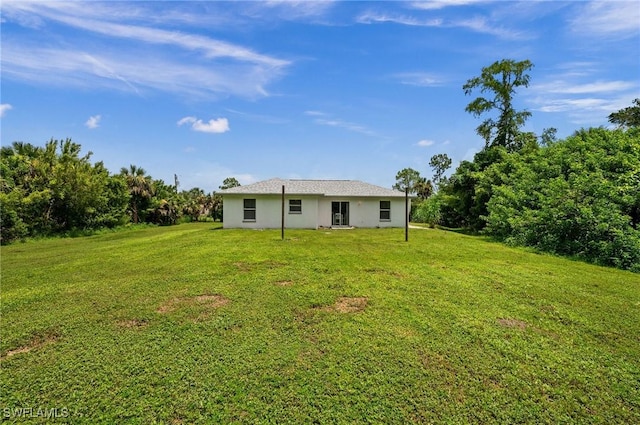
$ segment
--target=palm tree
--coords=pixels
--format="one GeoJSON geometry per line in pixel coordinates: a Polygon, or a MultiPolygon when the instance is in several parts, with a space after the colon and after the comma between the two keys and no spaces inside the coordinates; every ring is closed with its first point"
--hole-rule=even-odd
{"type": "Polygon", "coordinates": [[[142,168],[132,164],[127,168],[122,166],[120,173],[125,179],[131,196],[130,199],[130,204],[132,215],[132,219],[134,223],[139,223],[139,208],[142,202],[151,198],[153,194],[153,187],[151,177],[146,175],[146,171],[142,168]]]}
{"type": "Polygon", "coordinates": [[[178,218],[178,209],[176,203],[174,199],[162,199],[158,201],[154,211],[154,222],[159,223],[163,225],[172,225],[176,223],[178,218]]]}

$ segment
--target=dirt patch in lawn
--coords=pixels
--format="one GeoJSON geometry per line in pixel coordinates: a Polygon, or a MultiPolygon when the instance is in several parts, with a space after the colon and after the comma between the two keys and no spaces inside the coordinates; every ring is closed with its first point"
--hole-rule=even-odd
{"type": "Polygon", "coordinates": [[[278,281],[274,282],[275,285],[280,286],[289,286],[293,285],[293,281],[289,280],[281,280],[283,281],[278,281]]]}
{"type": "Polygon", "coordinates": [[[522,330],[526,329],[528,326],[526,322],[517,319],[507,318],[500,318],[502,319],[498,319],[498,323],[503,326],[505,327],[512,328],[516,328],[522,330]]]}
{"type": "Polygon", "coordinates": [[[29,343],[20,347],[7,351],[5,355],[1,357],[4,359],[9,358],[15,355],[27,353],[33,350],[41,348],[45,346],[53,343],[57,341],[59,337],[59,335],[55,333],[44,333],[46,334],[38,335],[34,336],[29,343]]]}
{"type": "Polygon", "coordinates": [[[187,297],[175,298],[160,306],[157,310],[158,313],[165,314],[176,310],[193,306],[196,306],[208,308],[217,308],[227,304],[231,301],[222,295],[218,294],[207,294],[203,295],[199,295],[194,297],[187,297]]]}
{"type": "Polygon", "coordinates": [[[245,272],[251,271],[253,267],[249,263],[243,262],[236,262],[232,264],[240,271],[245,272]]]}
{"type": "Polygon", "coordinates": [[[366,307],[368,303],[368,299],[365,297],[340,297],[333,305],[326,308],[327,310],[342,313],[353,313],[363,311],[366,307]]]}

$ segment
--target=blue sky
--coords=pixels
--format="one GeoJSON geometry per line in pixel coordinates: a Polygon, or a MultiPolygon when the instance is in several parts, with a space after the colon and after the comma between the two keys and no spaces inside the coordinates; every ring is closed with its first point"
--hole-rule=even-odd
{"type": "Polygon", "coordinates": [[[533,112],[525,128],[538,134],[547,127],[555,127],[562,138],[583,127],[607,125],[607,116],[640,98],[640,8],[636,1],[530,1],[314,2],[291,1],[237,2],[77,2],[2,0],[1,145],[19,141],[42,145],[51,138],[71,138],[114,172],[131,163],[142,167],[153,177],[172,184],[176,173],[182,190],[197,186],[208,192],[217,189],[225,177],[235,176],[243,184],[274,177],[291,178],[358,179],[390,188],[399,170],[410,166],[430,178],[429,157],[446,152],[457,164],[482,148],[483,142],[474,132],[481,120],[463,111],[475,96],[465,96],[461,85],[498,59],[532,60],[531,85],[518,91],[515,107],[533,112]]]}

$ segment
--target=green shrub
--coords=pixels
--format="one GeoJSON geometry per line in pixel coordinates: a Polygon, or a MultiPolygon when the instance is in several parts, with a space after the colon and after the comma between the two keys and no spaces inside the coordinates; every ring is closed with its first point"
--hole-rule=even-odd
{"type": "Polygon", "coordinates": [[[432,227],[434,227],[441,222],[442,217],[441,210],[441,200],[438,195],[434,195],[425,200],[418,205],[414,213],[413,221],[420,223],[428,223],[432,227]]]}
{"type": "Polygon", "coordinates": [[[494,186],[492,196],[487,205],[486,228],[484,232],[514,245],[528,245],[555,254],[578,257],[599,264],[634,270],[640,270],[640,132],[633,130],[626,131],[597,128],[578,132],[568,139],[537,150],[526,155],[512,155],[508,162],[492,165],[490,171],[508,174],[504,184],[494,186]]]}

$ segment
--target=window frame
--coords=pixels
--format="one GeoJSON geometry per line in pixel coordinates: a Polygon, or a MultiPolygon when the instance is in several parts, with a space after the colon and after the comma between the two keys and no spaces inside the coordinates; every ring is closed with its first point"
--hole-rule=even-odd
{"type": "Polygon", "coordinates": [[[256,222],[257,212],[257,200],[254,198],[243,198],[243,222],[256,222]],[[247,201],[252,201],[253,205],[247,205],[247,201]],[[246,216],[253,216],[253,218],[249,217],[246,216]]]}
{"type": "Polygon", "coordinates": [[[288,212],[290,214],[302,214],[302,199],[289,199],[288,202],[289,209],[288,212]],[[292,204],[292,202],[298,203],[296,204],[292,204]]]}
{"type": "Polygon", "coordinates": [[[391,201],[389,200],[380,200],[379,203],[379,221],[382,222],[390,222],[391,220],[391,201]],[[384,203],[389,207],[383,207],[383,203],[384,203]],[[386,217],[382,216],[386,215],[386,217]]]}

